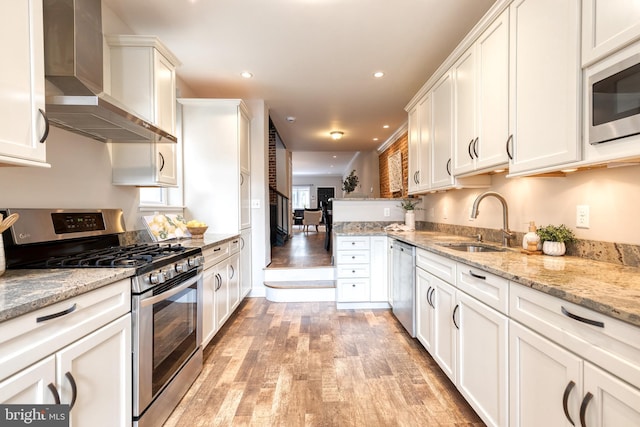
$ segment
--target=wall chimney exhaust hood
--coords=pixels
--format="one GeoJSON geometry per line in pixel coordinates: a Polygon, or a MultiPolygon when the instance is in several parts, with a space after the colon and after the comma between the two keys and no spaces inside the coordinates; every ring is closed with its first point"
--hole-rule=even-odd
{"type": "Polygon", "coordinates": [[[176,143],[177,138],[138,116],[116,100],[103,92],[103,42],[101,8],[101,0],[44,0],[44,38],[47,115],[52,125],[104,142],[153,142],[176,143]]]}

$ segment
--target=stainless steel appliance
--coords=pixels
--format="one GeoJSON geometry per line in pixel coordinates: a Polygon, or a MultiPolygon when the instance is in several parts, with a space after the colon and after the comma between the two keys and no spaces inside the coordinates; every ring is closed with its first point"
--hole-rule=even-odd
{"type": "Polygon", "coordinates": [[[394,239],[391,243],[392,253],[392,311],[395,316],[409,333],[411,337],[415,337],[415,247],[394,239]]]}
{"type": "Polygon", "coordinates": [[[134,426],[161,426],[202,369],[203,360],[201,343],[202,307],[202,276],[203,260],[201,248],[190,248],[174,243],[165,244],[147,243],[120,245],[118,235],[125,231],[122,211],[118,209],[91,210],[43,209],[6,209],[0,211],[6,215],[18,212],[21,219],[4,233],[7,268],[106,268],[127,267],[136,268],[132,283],[133,417],[134,426]]]}
{"type": "Polygon", "coordinates": [[[43,7],[45,76],[48,82],[46,97],[46,113],[50,122],[54,125],[103,142],[176,142],[177,138],[144,119],[110,96],[103,92],[103,43],[101,5],[101,0],[44,0],[43,7]]]}
{"type": "Polygon", "coordinates": [[[630,136],[640,134],[640,41],[590,67],[585,70],[588,139],[591,144],[597,144],[630,136]]]}

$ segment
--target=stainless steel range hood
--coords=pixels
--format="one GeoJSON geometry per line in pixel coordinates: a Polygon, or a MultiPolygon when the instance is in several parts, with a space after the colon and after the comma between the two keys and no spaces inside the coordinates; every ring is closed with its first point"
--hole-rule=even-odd
{"type": "Polygon", "coordinates": [[[44,0],[44,35],[46,90],[46,105],[47,115],[51,124],[89,137],[104,142],[177,142],[176,137],[155,126],[128,109],[118,101],[103,92],[103,43],[101,11],[101,0],[44,0]]]}

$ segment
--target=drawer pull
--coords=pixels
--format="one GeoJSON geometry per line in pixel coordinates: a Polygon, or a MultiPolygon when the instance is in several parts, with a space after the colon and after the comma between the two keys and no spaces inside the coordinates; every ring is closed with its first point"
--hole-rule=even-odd
{"type": "Polygon", "coordinates": [[[564,306],[561,306],[561,312],[566,316],[570,318],[590,325],[602,328],[604,328],[604,322],[594,320],[582,317],[569,312],[569,311],[564,308],[564,306]]]}
{"type": "Polygon", "coordinates": [[[73,408],[75,404],[77,396],[77,388],[76,383],[71,373],[66,371],[65,376],[71,385],[72,393],[72,398],[70,404],[69,410],[71,411],[73,408]]]}
{"type": "Polygon", "coordinates": [[[472,272],[474,271],[470,270],[469,269],[469,273],[472,277],[483,280],[486,280],[486,276],[479,275],[472,272]]]}
{"type": "Polygon", "coordinates": [[[357,258],[355,256],[351,256],[353,257],[351,258],[355,260],[357,258]]]}
{"type": "Polygon", "coordinates": [[[459,304],[457,304],[454,309],[453,312],[452,318],[454,325],[457,329],[460,329],[459,326],[456,321],[456,313],[459,308],[459,304]]]}
{"type": "Polygon", "coordinates": [[[581,404],[580,409],[580,418],[581,426],[583,427],[587,427],[585,416],[586,418],[586,413],[587,407],[590,401],[593,397],[592,393],[588,392],[585,396],[581,404]]]}
{"type": "Polygon", "coordinates": [[[567,419],[571,424],[575,426],[575,425],[569,413],[568,408],[568,400],[571,392],[575,386],[576,385],[574,381],[570,381],[567,385],[564,392],[563,397],[563,408],[565,415],[567,419]]]}
{"type": "Polygon", "coordinates": [[[48,387],[53,395],[53,396],[55,403],[59,405],[61,403],[59,394],[54,384],[49,382],[48,387]]]}
{"type": "Polygon", "coordinates": [[[220,247],[218,247],[214,249],[213,252],[217,252],[221,250],[223,248],[220,247]]]}
{"type": "Polygon", "coordinates": [[[69,314],[76,310],[77,306],[78,305],[74,303],[71,307],[65,310],[55,313],[48,315],[43,316],[36,318],[36,322],[38,323],[43,322],[69,314]]]}

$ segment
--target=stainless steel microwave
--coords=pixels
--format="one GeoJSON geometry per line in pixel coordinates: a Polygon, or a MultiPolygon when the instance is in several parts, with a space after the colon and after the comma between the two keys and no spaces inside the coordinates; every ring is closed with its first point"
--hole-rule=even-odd
{"type": "Polygon", "coordinates": [[[590,144],[597,144],[619,139],[633,135],[640,134],[640,43],[621,51],[604,60],[599,64],[586,70],[585,79],[586,84],[587,120],[588,139],[590,144]]]}

